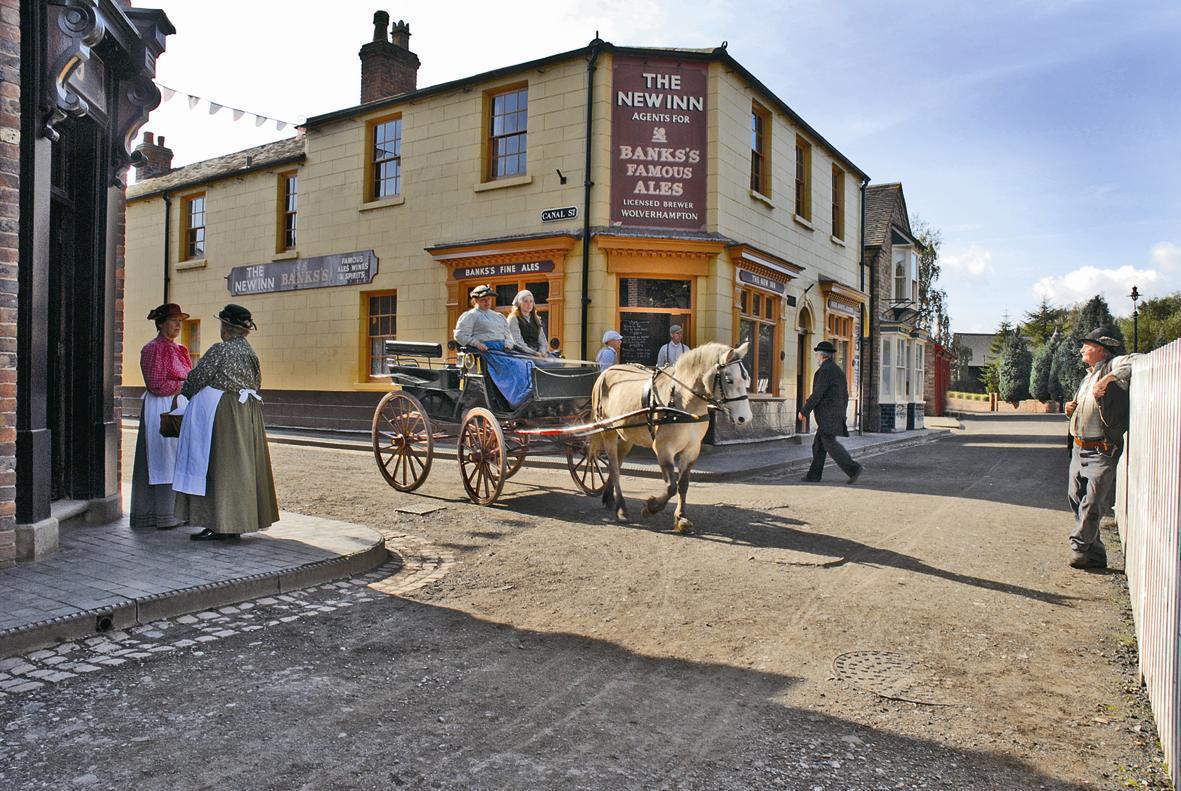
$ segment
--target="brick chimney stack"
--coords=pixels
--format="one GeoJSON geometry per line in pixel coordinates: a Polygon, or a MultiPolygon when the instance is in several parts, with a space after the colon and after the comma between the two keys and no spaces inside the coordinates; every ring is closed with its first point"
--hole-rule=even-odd
{"type": "Polygon", "coordinates": [[[373,40],[363,45],[359,53],[361,61],[361,103],[367,103],[415,91],[417,87],[417,73],[420,63],[417,55],[409,50],[410,27],[403,21],[398,21],[393,27],[393,41],[389,37],[389,14],[384,11],[376,11],[373,18],[374,27],[373,40]]]}
{"type": "Polygon", "coordinates": [[[136,180],[140,181],[170,173],[172,168],[173,151],[165,146],[165,139],[162,135],[157,143],[152,132],[145,132],[143,142],[134,150],[145,158],[141,164],[135,166],[136,180]]]}

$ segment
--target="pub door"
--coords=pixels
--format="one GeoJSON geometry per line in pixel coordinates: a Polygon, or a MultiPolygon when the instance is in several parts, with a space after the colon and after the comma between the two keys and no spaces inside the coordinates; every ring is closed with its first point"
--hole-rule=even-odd
{"type": "Polygon", "coordinates": [[[798,434],[807,430],[807,422],[800,422],[798,418],[806,399],[805,391],[808,354],[807,345],[807,336],[801,332],[798,336],[796,388],[796,430],[798,434]]]}
{"type": "Polygon", "coordinates": [[[91,348],[96,301],[102,298],[94,290],[102,281],[100,274],[103,252],[100,234],[103,224],[99,194],[98,129],[85,118],[62,125],[60,139],[54,146],[51,168],[51,188],[46,355],[46,425],[50,433],[50,499],[88,499],[95,495],[90,484],[94,465],[91,423],[101,398],[94,375],[100,364],[91,348]]]}

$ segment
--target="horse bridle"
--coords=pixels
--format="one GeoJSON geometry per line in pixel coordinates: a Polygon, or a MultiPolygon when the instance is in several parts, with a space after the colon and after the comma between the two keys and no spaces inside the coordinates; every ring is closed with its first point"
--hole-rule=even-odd
{"type": "MultiPolygon", "coordinates": [[[[719,410],[730,416],[730,409],[725,405],[733,402],[749,400],[748,394],[744,392],[740,396],[726,397],[723,382],[724,371],[732,365],[738,364],[748,379],[750,377],[740,357],[724,364],[720,362],[715,365],[714,381],[709,394],[701,393],[679,380],[665,369],[656,369],[654,376],[662,375],[666,376],[689,393],[706,402],[709,408],[719,410]],[[713,396],[716,391],[717,397],[713,396]]],[[[670,404],[675,396],[670,394],[670,404]]]]}

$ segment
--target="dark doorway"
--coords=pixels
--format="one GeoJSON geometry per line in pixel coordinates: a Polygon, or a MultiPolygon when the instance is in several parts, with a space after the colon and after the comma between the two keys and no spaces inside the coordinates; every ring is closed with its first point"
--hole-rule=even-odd
{"type": "Polygon", "coordinates": [[[808,354],[807,347],[807,336],[801,332],[798,337],[796,388],[796,429],[797,433],[805,432],[807,428],[807,421],[799,421],[798,416],[806,399],[805,394],[806,375],[808,354]]]}

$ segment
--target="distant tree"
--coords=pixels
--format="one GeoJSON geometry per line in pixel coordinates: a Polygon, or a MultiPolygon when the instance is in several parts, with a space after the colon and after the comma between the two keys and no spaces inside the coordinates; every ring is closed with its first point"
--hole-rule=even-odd
{"type": "Polygon", "coordinates": [[[1067,311],[1063,308],[1051,306],[1047,298],[1043,297],[1038,308],[1025,314],[1025,322],[1023,326],[1023,331],[1026,337],[1036,346],[1041,347],[1048,341],[1053,334],[1061,328],[1066,318],[1067,311]]]}
{"type": "Polygon", "coordinates": [[[1018,328],[1008,335],[1002,350],[998,368],[998,392],[1001,399],[1015,405],[1019,402],[1030,397],[1030,380],[1032,357],[1025,339],[1018,328]]]}
{"type": "MultiPolygon", "coordinates": [[[[1146,352],[1168,344],[1181,337],[1181,292],[1175,292],[1170,295],[1146,300],[1141,303],[1138,310],[1138,351],[1146,352]]],[[[1119,317],[1117,321],[1125,339],[1131,339],[1133,335],[1133,320],[1129,317],[1119,317]]],[[[1131,344],[1128,340],[1127,347],[1131,351],[1131,344]]]]}
{"type": "Polygon", "coordinates": [[[1030,396],[1042,402],[1055,400],[1050,382],[1051,369],[1054,353],[1059,343],[1059,337],[1056,332],[1048,338],[1033,354],[1029,384],[1030,396]]]}
{"type": "MultiPolygon", "coordinates": [[[[1116,324],[1102,295],[1096,295],[1078,308],[1072,323],[1071,331],[1063,339],[1054,354],[1051,370],[1051,378],[1057,382],[1059,399],[1071,400],[1088,371],[1082,361],[1079,351],[1082,338],[1098,327],[1110,327],[1118,340],[1123,341],[1122,333],[1116,324]]],[[[1051,383],[1051,391],[1055,387],[1051,383]]]]}
{"type": "Polygon", "coordinates": [[[918,326],[928,332],[935,341],[946,348],[951,348],[953,341],[946,292],[937,285],[942,271],[938,261],[942,240],[941,231],[930,226],[927,222],[916,216],[911,222],[911,228],[922,247],[919,253],[919,308],[918,326]]]}
{"type": "Polygon", "coordinates": [[[1123,343],[1124,339],[1122,332],[1115,321],[1104,298],[1100,295],[1095,295],[1081,309],[1075,328],[1079,341],[1096,328],[1108,327],[1114,330],[1115,337],[1123,343]]]}

